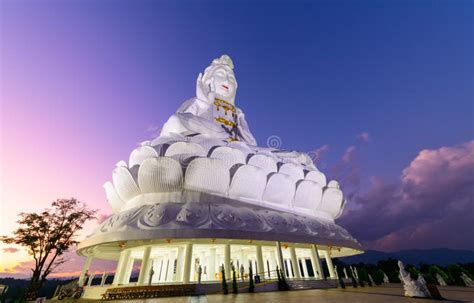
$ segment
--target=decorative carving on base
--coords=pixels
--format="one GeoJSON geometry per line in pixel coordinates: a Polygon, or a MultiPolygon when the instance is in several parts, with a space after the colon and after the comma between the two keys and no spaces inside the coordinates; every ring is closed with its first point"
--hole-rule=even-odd
{"type": "Polygon", "coordinates": [[[347,243],[349,247],[360,247],[359,243],[343,228],[332,222],[313,217],[306,217],[295,213],[280,212],[257,205],[231,200],[226,200],[219,203],[214,202],[215,197],[209,196],[208,202],[192,202],[182,203],[170,202],[139,206],[113,215],[103,222],[91,237],[102,236],[112,232],[120,232],[127,236],[128,232],[135,233],[140,230],[197,230],[201,229],[233,232],[237,231],[248,232],[267,232],[275,234],[292,235],[306,237],[316,237],[347,243]]]}

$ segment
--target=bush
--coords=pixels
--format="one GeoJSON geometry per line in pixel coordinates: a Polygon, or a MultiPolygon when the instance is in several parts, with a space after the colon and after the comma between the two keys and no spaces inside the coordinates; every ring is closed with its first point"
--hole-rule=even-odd
{"type": "Polygon", "coordinates": [[[469,277],[469,271],[464,268],[458,264],[452,264],[454,265],[449,265],[447,268],[447,273],[448,271],[449,278],[452,284],[460,286],[465,286],[465,284],[461,277],[462,272],[466,273],[469,277]]]}
{"type": "Polygon", "coordinates": [[[374,268],[371,272],[372,277],[376,285],[381,285],[383,283],[384,273],[380,268],[374,268]]]}
{"type": "Polygon", "coordinates": [[[390,258],[389,259],[380,261],[377,264],[380,269],[384,272],[385,272],[389,279],[391,283],[399,283],[401,282],[399,278],[399,272],[398,261],[394,259],[390,258]]]}

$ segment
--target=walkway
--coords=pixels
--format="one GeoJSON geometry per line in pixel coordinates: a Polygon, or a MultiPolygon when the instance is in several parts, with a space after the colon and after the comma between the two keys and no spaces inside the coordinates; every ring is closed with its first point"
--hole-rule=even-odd
{"type": "MultiPolygon", "coordinates": [[[[403,290],[400,284],[391,284],[382,286],[358,288],[347,287],[346,289],[331,289],[323,290],[319,289],[281,292],[272,292],[248,294],[244,293],[236,295],[220,295],[222,294],[193,297],[182,297],[164,298],[141,300],[134,300],[131,302],[142,303],[243,303],[254,302],[291,303],[338,303],[342,302],[359,303],[377,303],[382,302],[386,303],[411,302],[415,303],[442,302],[474,302],[474,288],[448,286],[446,287],[439,287],[442,296],[448,300],[442,301],[423,299],[408,298],[403,296],[403,290]]],[[[81,302],[93,302],[89,300],[77,300],[81,302]]],[[[117,303],[131,301],[108,301],[117,303]]]]}

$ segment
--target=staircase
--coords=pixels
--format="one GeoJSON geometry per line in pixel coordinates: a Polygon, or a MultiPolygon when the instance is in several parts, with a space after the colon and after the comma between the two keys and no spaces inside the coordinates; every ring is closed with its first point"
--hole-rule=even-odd
{"type": "Polygon", "coordinates": [[[313,289],[319,289],[336,288],[337,286],[337,281],[335,280],[318,280],[304,279],[298,280],[294,279],[292,280],[287,280],[287,282],[291,290],[313,289]]]}

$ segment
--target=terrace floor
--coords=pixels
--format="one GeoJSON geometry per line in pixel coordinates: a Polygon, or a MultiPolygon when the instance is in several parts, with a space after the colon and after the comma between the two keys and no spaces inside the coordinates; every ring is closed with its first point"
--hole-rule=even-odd
{"type": "MultiPolygon", "coordinates": [[[[337,303],[341,302],[360,303],[382,302],[386,303],[397,302],[414,302],[418,303],[429,302],[441,302],[437,300],[412,298],[403,297],[403,287],[399,284],[388,284],[380,286],[359,288],[348,287],[345,289],[319,289],[279,292],[244,293],[235,295],[231,294],[227,295],[216,294],[190,297],[181,297],[161,298],[141,300],[133,300],[133,302],[154,303],[215,303],[219,302],[228,303],[266,302],[277,303],[303,303],[307,302],[316,303],[337,303]]],[[[474,302],[474,288],[447,286],[445,287],[437,287],[442,295],[446,300],[445,302],[474,302]]],[[[94,300],[67,300],[67,302],[91,302],[94,300]]],[[[113,302],[117,303],[126,301],[118,300],[113,302]]]]}

